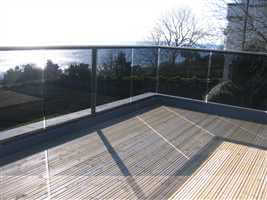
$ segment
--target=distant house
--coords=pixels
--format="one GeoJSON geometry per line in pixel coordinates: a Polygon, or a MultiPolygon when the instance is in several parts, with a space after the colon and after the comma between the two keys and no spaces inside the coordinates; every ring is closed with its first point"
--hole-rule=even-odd
{"type": "Polygon", "coordinates": [[[255,46],[262,49],[266,49],[266,39],[263,43],[263,37],[267,37],[267,0],[241,0],[240,3],[232,3],[228,4],[228,10],[227,15],[228,25],[225,31],[226,38],[225,45],[225,49],[230,50],[242,50],[242,44],[244,40],[244,31],[245,33],[245,39],[244,48],[249,48],[255,46]],[[245,22],[247,22],[245,27],[245,22]],[[248,13],[248,15],[245,14],[248,13]]]}

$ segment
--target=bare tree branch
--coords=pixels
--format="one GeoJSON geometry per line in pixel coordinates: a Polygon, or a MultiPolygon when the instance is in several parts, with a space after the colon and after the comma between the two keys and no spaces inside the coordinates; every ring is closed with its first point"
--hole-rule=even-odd
{"type": "Polygon", "coordinates": [[[224,33],[227,39],[226,48],[236,49],[240,50],[263,51],[267,51],[267,2],[255,0],[206,0],[213,12],[213,15],[216,19],[224,22],[222,26],[220,31],[224,33]]]}
{"type": "Polygon", "coordinates": [[[164,45],[178,47],[193,47],[205,40],[211,36],[211,32],[207,30],[202,26],[200,22],[196,20],[196,18],[192,12],[189,8],[179,8],[181,9],[171,11],[166,14],[159,19],[156,24],[151,33],[150,41],[151,39],[154,44],[164,45]]]}

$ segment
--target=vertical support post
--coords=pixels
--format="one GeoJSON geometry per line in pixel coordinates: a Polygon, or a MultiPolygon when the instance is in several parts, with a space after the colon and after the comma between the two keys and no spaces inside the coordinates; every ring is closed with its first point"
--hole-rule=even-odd
{"type": "Polygon", "coordinates": [[[130,85],[130,103],[132,103],[133,91],[133,73],[134,59],[134,48],[132,48],[131,51],[131,69],[130,82],[131,80],[130,85]]]}
{"type": "Polygon", "coordinates": [[[94,115],[96,114],[96,95],[97,87],[96,80],[97,82],[96,76],[97,60],[97,48],[93,48],[92,51],[92,65],[91,86],[91,114],[94,115]]]}
{"type": "Polygon", "coordinates": [[[228,81],[230,78],[230,66],[233,59],[233,55],[232,54],[228,54],[226,57],[224,54],[224,63],[223,74],[223,78],[222,76],[223,81],[228,81]]]}
{"type": "Polygon", "coordinates": [[[206,104],[208,101],[208,97],[209,87],[210,77],[210,73],[212,62],[212,51],[210,51],[209,54],[209,61],[208,65],[207,78],[206,91],[205,100],[206,104]]]}
{"type": "Polygon", "coordinates": [[[160,60],[160,47],[157,47],[157,51],[156,55],[157,57],[156,56],[157,60],[156,69],[157,67],[156,72],[156,93],[160,92],[159,91],[159,74],[160,60]]]}
{"type": "Polygon", "coordinates": [[[46,106],[45,102],[46,98],[45,97],[46,93],[45,90],[46,92],[46,87],[45,80],[47,77],[45,73],[46,73],[45,66],[44,69],[42,71],[42,96],[43,100],[42,103],[42,107],[43,123],[43,129],[46,129],[46,109],[45,105],[46,106]]]}
{"type": "Polygon", "coordinates": [[[242,43],[242,47],[241,47],[243,51],[245,50],[246,40],[247,28],[248,18],[249,12],[249,8],[250,0],[246,0],[246,9],[244,15],[245,15],[244,17],[244,21],[243,36],[242,43]]]}

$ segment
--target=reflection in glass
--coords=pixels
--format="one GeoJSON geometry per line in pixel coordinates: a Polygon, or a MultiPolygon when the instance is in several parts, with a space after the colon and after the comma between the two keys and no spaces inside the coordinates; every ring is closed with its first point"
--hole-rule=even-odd
{"type": "Polygon", "coordinates": [[[101,105],[106,104],[105,106],[99,107],[98,106],[97,110],[105,109],[107,106],[109,107],[112,105],[107,105],[109,103],[117,101],[122,99],[126,99],[125,102],[130,102],[129,98],[131,94],[131,61],[132,53],[131,49],[98,49],[97,64],[98,62],[97,69],[97,93],[96,104],[101,105]]]}
{"type": "Polygon", "coordinates": [[[156,92],[156,83],[157,65],[158,59],[157,55],[158,53],[158,49],[156,48],[147,48],[143,49],[133,49],[133,56],[132,75],[132,79],[133,89],[132,94],[133,96],[143,94],[149,92],[156,92]]]}
{"type": "MultiPolygon", "coordinates": [[[[139,48],[133,49],[129,48],[119,49],[97,49],[97,94],[96,99],[97,111],[130,102],[132,97],[150,92],[156,92],[158,86],[158,92],[165,94],[215,102],[256,109],[267,110],[267,57],[262,55],[241,54],[226,52],[212,52],[196,50],[161,48],[159,57],[157,48],[139,48]],[[161,63],[158,68],[158,57],[161,63]]],[[[92,75],[91,50],[33,50],[31,51],[18,51],[0,52],[0,131],[58,116],[73,113],[78,117],[91,114],[91,85],[92,75]]],[[[46,120],[48,127],[51,121],[46,120]]],[[[65,117],[71,118],[69,114],[65,117]]]]}
{"type": "Polygon", "coordinates": [[[159,82],[159,92],[165,94],[184,97],[195,99],[204,100],[207,92],[208,71],[209,61],[209,52],[187,50],[165,49],[161,49],[160,54],[159,82]]]}
{"type": "MultiPolygon", "coordinates": [[[[46,63],[44,71],[45,85],[45,92],[44,90],[45,99],[44,110],[46,119],[57,116],[72,113],[78,111],[84,110],[85,114],[91,114],[89,110],[91,106],[91,64],[89,59],[91,52],[90,50],[78,50],[52,51],[52,50],[48,53],[51,55],[60,53],[65,56],[60,58],[66,61],[58,60],[58,62],[53,61],[50,56],[45,57],[46,63]]],[[[47,125],[49,125],[49,121],[47,121],[47,125]]]]}
{"type": "Polygon", "coordinates": [[[208,94],[208,100],[210,101],[244,107],[265,110],[267,109],[267,67],[267,57],[265,56],[242,54],[219,53],[215,52],[217,53],[213,53],[212,59],[211,76],[215,78],[208,94]]]}
{"type": "Polygon", "coordinates": [[[43,76],[44,78],[43,70],[42,59],[39,51],[11,51],[9,52],[1,52],[0,55],[0,130],[4,130],[12,128],[29,123],[43,120],[43,76]],[[37,55],[32,57],[31,56],[32,54],[37,55]]]}

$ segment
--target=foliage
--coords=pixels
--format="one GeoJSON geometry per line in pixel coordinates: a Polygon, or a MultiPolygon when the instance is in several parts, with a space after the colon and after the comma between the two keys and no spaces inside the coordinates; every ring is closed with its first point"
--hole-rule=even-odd
{"type": "Polygon", "coordinates": [[[127,61],[126,56],[124,52],[119,52],[117,56],[116,54],[114,61],[112,57],[111,60],[105,63],[101,67],[98,67],[98,78],[101,79],[121,79],[125,76],[130,76],[131,74],[131,62],[127,61]]]}
{"type": "Polygon", "coordinates": [[[90,81],[91,73],[91,71],[88,64],[84,64],[83,63],[79,64],[72,64],[65,70],[64,71],[63,79],[77,80],[84,81],[90,81]]]}
{"type": "Polygon", "coordinates": [[[235,55],[230,66],[231,76],[231,82],[224,82],[216,86],[209,92],[208,96],[211,101],[219,101],[228,104],[232,104],[241,106],[254,108],[261,109],[266,106],[264,102],[266,102],[267,96],[266,92],[267,86],[267,64],[265,56],[251,55],[235,55]]]}
{"type": "Polygon", "coordinates": [[[57,80],[61,77],[62,74],[62,70],[61,70],[59,65],[58,64],[54,64],[51,60],[48,60],[46,66],[44,70],[44,78],[46,81],[50,81],[57,80]]]}
{"type": "Polygon", "coordinates": [[[13,69],[9,69],[4,75],[3,81],[4,85],[9,85],[22,83],[35,81],[42,80],[43,74],[42,70],[34,65],[32,64],[25,64],[27,65],[17,66],[13,69]]]}
{"type": "Polygon", "coordinates": [[[241,107],[240,103],[242,99],[243,98],[239,95],[242,93],[241,89],[237,86],[231,81],[223,81],[211,89],[207,95],[207,99],[208,101],[221,103],[233,105],[240,105],[241,107]]]}
{"type": "MultiPolygon", "coordinates": [[[[238,54],[226,54],[214,53],[212,57],[212,69],[208,80],[208,68],[209,54],[204,52],[200,53],[196,51],[178,51],[177,57],[174,62],[168,59],[168,53],[173,51],[164,49],[161,52],[161,63],[158,72],[154,63],[148,59],[148,62],[136,62],[133,66],[127,57],[125,52],[116,52],[109,61],[97,66],[97,104],[107,103],[132,96],[149,92],[155,92],[157,87],[160,93],[203,100],[208,92],[208,100],[211,101],[253,108],[263,109],[267,108],[267,62],[265,56],[238,54]],[[221,82],[223,75],[224,64],[230,63],[229,69],[231,74],[230,81],[221,82]]],[[[66,66],[61,66],[48,60],[44,69],[38,67],[32,64],[22,65],[8,70],[4,75],[1,91],[8,91],[10,96],[5,98],[17,98],[14,105],[8,106],[0,105],[3,119],[8,122],[1,124],[0,128],[12,126],[19,123],[38,119],[45,113],[46,117],[69,113],[84,109],[89,108],[91,104],[91,72],[90,65],[82,63],[73,63],[66,66]],[[22,96],[31,100],[28,102],[21,103],[22,96]]]]}
{"type": "MultiPolygon", "coordinates": [[[[217,27],[218,34],[223,33],[227,38],[227,44],[231,45],[236,44],[231,48],[235,48],[236,50],[255,51],[267,52],[267,34],[266,36],[267,18],[266,5],[265,1],[241,0],[205,0],[210,7],[213,14],[213,17],[220,26],[217,27]]],[[[213,25],[216,26],[216,24],[213,25]]]]}

